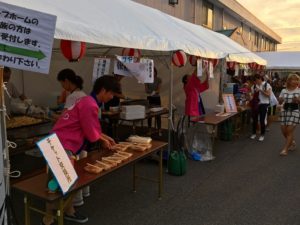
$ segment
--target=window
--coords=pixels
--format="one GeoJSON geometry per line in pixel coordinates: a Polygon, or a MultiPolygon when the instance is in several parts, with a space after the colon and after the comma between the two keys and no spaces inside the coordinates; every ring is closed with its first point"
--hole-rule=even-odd
{"type": "Polygon", "coordinates": [[[265,44],[265,49],[268,51],[270,51],[270,43],[268,39],[266,39],[265,44]]]}
{"type": "Polygon", "coordinates": [[[262,35],[261,42],[261,50],[265,49],[265,40],[263,36],[262,35]]]}
{"type": "Polygon", "coordinates": [[[210,3],[206,1],[204,1],[203,4],[203,14],[204,18],[203,21],[204,21],[203,25],[211,29],[213,29],[213,19],[214,13],[213,8],[213,4],[210,3]]]}
{"type": "Polygon", "coordinates": [[[252,32],[251,28],[249,28],[248,39],[250,42],[251,40],[251,32],[252,32]]]}
{"type": "Polygon", "coordinates": [[[258,32],[255,31],[255,38],[254,42],[255,46],[257,46],[258,48],[259,42],[259,37],[258,32]]]}
{"type": "Polygon", "coordinates": [[[243,33],[243,23],[241,23],[241,25],[239,29],[239,32],[241,36],[243,33]]]}

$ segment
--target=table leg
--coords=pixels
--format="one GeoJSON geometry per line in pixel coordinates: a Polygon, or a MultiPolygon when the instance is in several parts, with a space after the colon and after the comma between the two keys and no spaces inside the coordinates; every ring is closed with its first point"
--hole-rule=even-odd
{"type": "Polygon", "coordinates": [[[134,163],[133,166],[133,192],[136,192],[136,163],[134,163]]]}
{"type": "Polygon", "coordinates": [[[159,200],[161,200],[162,196],[162,189],[163,183],[162,185],[163,179],[163,152],[161,149],[159,152],[159,176],[158,183],[159,187],[158,185],[159,190],[158,195],[159,200]]]}
{"type": "Polygon", "coordinates": [[[58,225],[63,225],[64,223],[64,216],[63,218],[64,214],[64,199],[60,199],[59,202],[59,206],[57,211],[57,215],[58,225]]]}
{"type": "Polygon", "coordinates": [[[215,144],[215,137],[216,133],[217,125],[212,125],[212,132],[211,136],[212,148],[212,154],[214,152],[215,144]]]}
{"type": "Polygon", "coordinates": [[[30,221],[31,221],[30,216],[30,200],[26,194],[24,198],[25,212],[25,225],[29,225],[31,224],[30,221]]]}

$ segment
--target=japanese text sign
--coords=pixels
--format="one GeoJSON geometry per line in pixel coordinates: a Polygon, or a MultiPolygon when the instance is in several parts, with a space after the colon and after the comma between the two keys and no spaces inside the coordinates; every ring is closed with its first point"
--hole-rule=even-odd
{"type": "Polygon", "coordinates": [[[63,193],[65,194],[71,187],[74,184],[78,177],[74,168],[67,154],[59,140],[56,134],[52,134],[37,143],[37,144],[41,151],[44,157],[47,161],[50,168],[58,182],[63,193]]]}
{"type": "Polygon", "coordinates": [[[235,100],[233,94],[222,94],[223,99],[225,108],[225,110],[228,114],[229,113],[237,112],[237,109],[235,100]]]}
{"type": "Polygon", "coordinates": [[[49,73],[49,68],[52,51],[56,20],[56,16],[7,4],[0,2],[0,65],[8,66],[19,69],[43,73],[49,73]]]}
{"type": "Polygon", "coordinates": [[[117,56],[117,60],[115,64],[114,73],[117,74],[127,76],[133,76],[141,83],[153,83],[154,81],[154,62],[152,59],[142,58],[141,57],[140,62],[137,62],[136,58],[128,56],[124,57],[125,56],[117,56]]]}
{"type": "Polygon", "coordinates": [[[96,58],[94,59],[93,76],[93,83],[94,83],[96,79],[104,75],[108,75],[109,73],[111,59],[105,58],[96,58]]]}

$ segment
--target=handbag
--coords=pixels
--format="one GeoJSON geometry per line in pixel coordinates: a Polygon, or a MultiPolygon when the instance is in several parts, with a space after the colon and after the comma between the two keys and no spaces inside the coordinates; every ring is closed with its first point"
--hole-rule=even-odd
{"type": "Polygon", "coordinates": [[[271,91],[270,96],[270,106],[273,106],[278,105],[278,101],[275,95],[274,95],[273,91],[271,91]]]}

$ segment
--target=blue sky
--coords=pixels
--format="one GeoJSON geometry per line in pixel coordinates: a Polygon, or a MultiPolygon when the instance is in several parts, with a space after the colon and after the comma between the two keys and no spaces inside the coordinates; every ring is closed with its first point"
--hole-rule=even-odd
{"type": "Polygon", "coordinates": [[[251,12],[264,23],[272,29],[279,35],[282,37],[282,44],[277,46],[279,51],[300,51],[300,0],[236,0],[251,12]]]}

